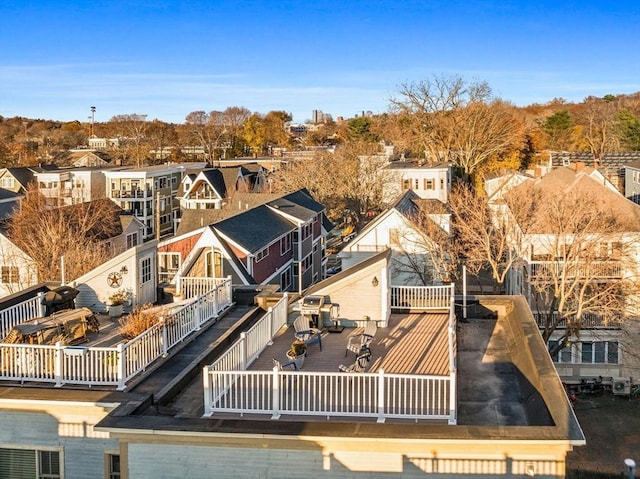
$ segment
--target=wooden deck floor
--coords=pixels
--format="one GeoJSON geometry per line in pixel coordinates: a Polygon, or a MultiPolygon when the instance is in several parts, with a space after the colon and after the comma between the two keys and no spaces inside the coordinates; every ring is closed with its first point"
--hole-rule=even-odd
{"type": "MultiPolygon", "coordinates": [[[[375,372],[382,368],[387,373],[429,375],[449,375],[449,356],[447,330],[449,315],[445,313],[408,313],[406,314],[392,314],[387,328],[379,328],[371,345],[372,359],[366,372],[375,372]]],[[[361,333],[363,328],[345,328],[342,333],[330,333],[325,329],[322,334],[322,352],[317,344],[309,346],[302,371],[337,372],[341,364],[348,366],[354,362],[355,354],[350,352],[345,356],[346,347],[349,336],[361,333]]],[[[285,354],[294,338],[294,331],[292,327],[282,329],[274,339],[273,344],[267,347],[258,359],[251,364],[249,370],[272,370],[274,358],[282,362],[288,361],[285,354]]]]}

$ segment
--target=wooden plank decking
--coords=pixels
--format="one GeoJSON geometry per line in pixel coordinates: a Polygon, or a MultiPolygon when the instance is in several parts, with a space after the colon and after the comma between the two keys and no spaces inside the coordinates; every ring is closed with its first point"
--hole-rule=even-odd
{"type": "MultiPolygon", "coordinates": [[[[449,320],[449,313],[408,313],[406,314],[392,314],[387,328],[379,328],[371,345],[372,360],[366,372],[375,372],[382,368],[387,373],[427,375],[449,375],[449,357],[447,328],[449,320]]],[[[342,333],[330,333],[324,330],[322,336],[322,352],[317,344],[309,346],[302,371],[314,372],[338,372],[340,364],[349,365],[354,362],[355,354],[350,352],[345,356],[346,347],[349,336],[361,333],[363,328],[345,328],[342,333]]],[[[294,338],[293,327],[282,329],[274,339],[272,344],[265,349],[257,360],[248,369],[253,371],[270,370],[273,366],[273,358],[283,362],[287,361],[285,354],[294,338]]]]}

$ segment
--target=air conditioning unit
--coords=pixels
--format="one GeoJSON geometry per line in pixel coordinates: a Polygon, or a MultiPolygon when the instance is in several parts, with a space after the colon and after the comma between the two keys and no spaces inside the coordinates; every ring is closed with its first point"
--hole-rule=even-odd
{"type": "Polygon", "coordinates": [[[614,395],[629,395],[631,391],[631,381],[628,379],[624,379],[614,379],[612,391],[614,395]]]}

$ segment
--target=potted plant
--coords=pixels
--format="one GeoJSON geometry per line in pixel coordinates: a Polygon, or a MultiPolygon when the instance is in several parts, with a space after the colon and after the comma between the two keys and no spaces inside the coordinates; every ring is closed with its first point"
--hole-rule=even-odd
{"type": "Polygon", "coordinates": [[[129,294],[125,289],[120,289],[111,294],[108,299],[109,312],[109,316],[113,318],[122,316],[123,312],[123,306],[129,299],[129,294]]]}
{"type": "Polygon", "coordinates": [[[286,355],[289,360],[294,361],[298,370],[302,368],[306,354],[307,348],[306,344],[302,341],[296,339],[291,345],[289,350],[287,351],[286,355]]]}

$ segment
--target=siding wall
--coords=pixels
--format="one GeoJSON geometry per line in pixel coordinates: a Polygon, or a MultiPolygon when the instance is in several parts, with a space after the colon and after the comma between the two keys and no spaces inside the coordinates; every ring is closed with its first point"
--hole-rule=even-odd
{"type": "Polygon", "coordinates": [[[106,451],[118,450],[118,440],[109,438],[107,433],[94,431],[93,426],[107,414],[103,409],[91,406],[76,406],[52,407],[50,411],[31,411],[0,409],[0,447],[38,449],[61,449],[61,464],[64,468],[64,479],[104,479],[104,455],[106,451]]]}

